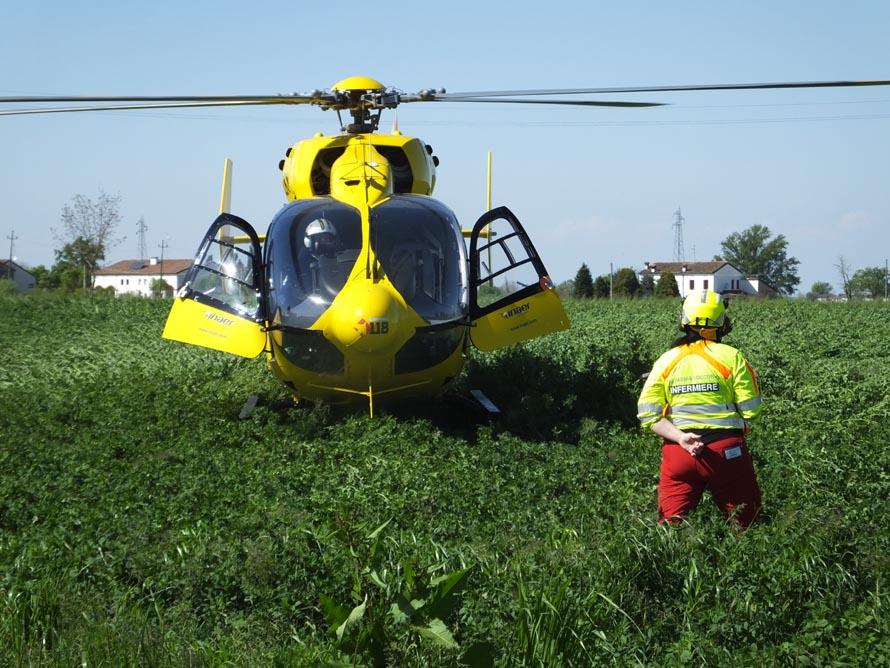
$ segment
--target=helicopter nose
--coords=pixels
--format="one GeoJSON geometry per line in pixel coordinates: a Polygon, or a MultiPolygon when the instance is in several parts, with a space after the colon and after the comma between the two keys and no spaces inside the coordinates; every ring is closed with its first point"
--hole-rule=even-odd
{"type": "Polygon", "coordinates": [[[334,340],[351,349],[367,353],[384,351],[396,342],[400,308],[390,289],[384,284],[361,281],[346,285],[332,305],[333,312],[324,333],[326,337],[334,340]]]}

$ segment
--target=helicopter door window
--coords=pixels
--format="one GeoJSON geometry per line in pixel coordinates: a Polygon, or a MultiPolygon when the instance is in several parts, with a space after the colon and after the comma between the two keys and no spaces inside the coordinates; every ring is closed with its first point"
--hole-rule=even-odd
{"type": "Polygon", "coordinates": [[[244,229],[219,221],[211,229],[187,278],[187,289],[202,299],[207,299],[238,315],[255,318],[259,309],[258,284],[255,267],[255,258],[258,253],[258,244],[244,229]]]}
{"type": "Polygon", "coordinates": [[[522,237],[518,234],[509,220],[496,218],[481,234],[477,246],[478,252],[474,259],[476,263],[478,288],[476,295],[477,307],[484,308],[510,296],[528,287],[538,285],[539,275],[533,261],[533,256],[525,245],[522,237]]]}
{"type": "Polygon", "coordinates": [[[242,249],[225,241],[213,240],[201,261],[195,267],[196,271],[191,283],[192,289],[227,305],[241,313],[250,313],[255,312],[258,304],[256,291],[254,285],[251,257],[249,253],[242,249]]]}

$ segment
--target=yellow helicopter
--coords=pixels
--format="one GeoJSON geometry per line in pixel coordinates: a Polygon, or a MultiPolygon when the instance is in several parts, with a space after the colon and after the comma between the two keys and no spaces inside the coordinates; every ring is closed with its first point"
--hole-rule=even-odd
{"type": "MultiPolygon", "coordinates": [[[[334,85],[331,90],[342,102],[327,101],[324,107],[345,108],[354,116],[342,135],[327,137],[320,134],[291,146],[280,164],[288,204],[279,211],[263,237],[246,222],[223,212],[208,231],[185,286],[173,304],[163,336],[252,358],[265,350],[269,367],[298,399],[333,401],[361,398],[373,413],[375,399],[439,396],[462,370],[468,342],[487,351],[569,327],[569,322],[545,269],[521,224],[506,207],[486,213],[471,230],[463,231],[451,210],[432,198],[437,160],[429,146],[396,130],[391,135],[376,134],[381,109],[393,105],[379,81],[355,76],[334,85]],[[462,237],[465,231],[470,240],[469,255],[462,237]]],[[[223,202],[227,201],[229,180],[224,176],[223,202]]]]}
{"type": "MultiPolygon", "coordinates": [[[[439,396],[462,370],[468,341],[481,350],[491,350],[569,327],[569,322],[542,263],[519,221],[506,207],[486,213],[471,230],[462,230],[453,212],[432,197],[437,160],[429,146],[396,130],[390,135],[376,134],[379,113],[372,118],[365,106],[350,108],[355,119],[343,135],[328,137],[321,134],[290,147],[280,164],[287,203],[277,214],[263,236],[245,221],[223,211],[205,235],[194,265],[168,316],[163,337],[249,357],[265,352],[269,368],[298,400],[346,401],[357,398],[367,402],[372,415],[375,400],[439,396]],[[470,238],[469,255],[462,234],[470,238]]],[[[385,90],[377,81],[355,76],[332,87],[352,100],[385,90]]],[[[228,209],[228,169],[224,179],[221,209],[228,209]]]]}
{"type": "Polygon", "coordinates": [[[438,161],[430,146],[395,129],[390,135],[377,132],[382,110],[413,102],[472,102],[624,107],[652,107],[660,103],[554,99],[557,95],[889,85],[890,81],[843,81],[500,91],[453,93],[431,89],[408,95],[366,77],[349,77],[325,91],[279,96],[153,97],[0,97],[0,102],[83,103],[89,106],[2,110],[0,115],[131,109],[256,105],[309,104],[352,116],[336,136],[318,134],[289,148],[279,166],[287,202],[260,236],[249,223],[228,212],[231,181],[227,162],[219,216],[208,229],[184,284],[174,299],[163,337],[250,358],[265,352],[268,367],[297,400],[363,401],[373,413],[375,401],[442,395],[463,367],[469,346],[489,351],[568,328],[570,323],[543,263],[519,219],[505,206],[485,212],[471,228],[463,231],[451,209],[432,197],[438,161]]]}

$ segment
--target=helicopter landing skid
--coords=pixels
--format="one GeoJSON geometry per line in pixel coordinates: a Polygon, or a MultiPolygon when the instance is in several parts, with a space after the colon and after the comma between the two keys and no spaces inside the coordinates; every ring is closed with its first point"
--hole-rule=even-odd
{"type": "Polygon", "coordinates": [[[469,394],[446,393],[443,398],[451,404],[469,408],[482,417],[492,420],[501,416],[501,411],[480,389],[470,390],[469,394]]]}
{"type": "Polygon", "coordinates": [[[499,417],[501,413],[500,409],[485,395],[482,390],[475,389],[470,391],[470,393],[474,400],[479,403],[483,410],[485,410],[489,417],[494,418],[499,417]]]}
{"type": "Polygon", "coordinates": [[[243,405],[238,415],[238,420],[243,420],[247,419],[251,416],[258,405],[268,406],[271,410],[282,411],[298,407],[302,405],[292,397],[281,399],[264,400],[257,395],[250,395],[243,405]]]}
{"type": "Polygon", "coordinates": [[[252,414],[259,401],[259,396],[254,394],[249,396],[243,405],[238,415],[238,420],[245,420],[252,414]]]}

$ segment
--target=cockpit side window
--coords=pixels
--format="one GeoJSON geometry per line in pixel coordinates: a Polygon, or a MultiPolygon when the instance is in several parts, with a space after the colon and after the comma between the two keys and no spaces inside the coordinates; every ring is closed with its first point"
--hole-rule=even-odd
{"type": "Polygon", "coordinates": [[[269,283],[269,310],[273,321],[283,325],[305,329],[312,325],[330,304],[345,284],[361,251],[361,219],[358,211],[339,202],[326,199],[292,203],[282,210],[273,222],[270,231],[269,255],[267,259],[269,283]]]}
{"type": "Polygon", "coordinates": [[[466,251],[457,220],[448,208],[433,200],[404,196],[397,196],[374,208],[371,217],[371,242],[375,255],[389,280],[413,309],[431,324],[457,319],[466,313],[467,276],[466,251]]]}

